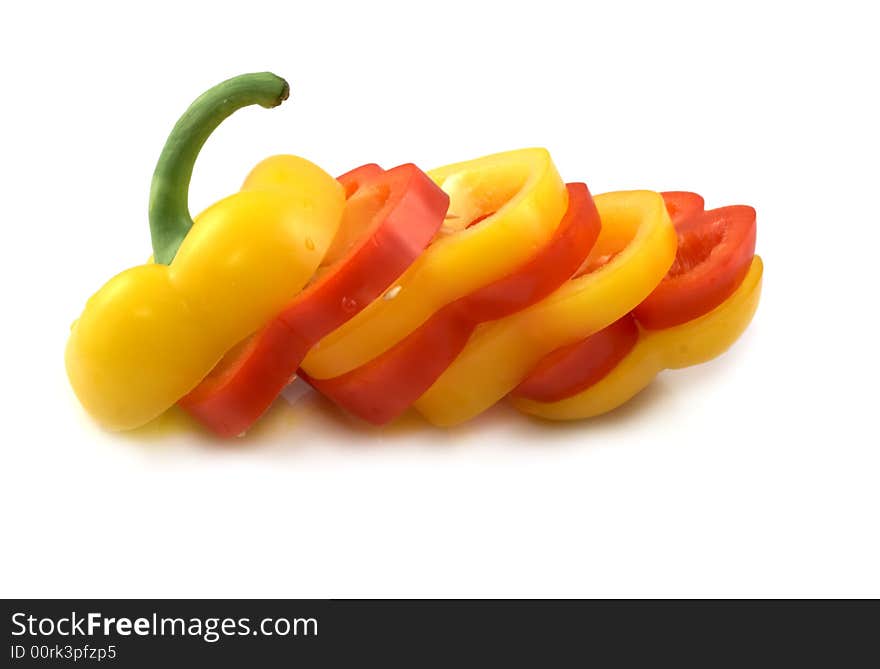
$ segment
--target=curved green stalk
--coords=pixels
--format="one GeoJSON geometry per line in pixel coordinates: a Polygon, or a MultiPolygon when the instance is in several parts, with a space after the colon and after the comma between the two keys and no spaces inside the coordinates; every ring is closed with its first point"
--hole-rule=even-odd
{"type": "Polygon", "coordinates": [[[195,100],[175,125],[168,138],[160,156],[152,178],[149,206],[149,218],[154,259],[155,263],[170,264],[193,222],[188,207],[188,192],[193,169],[197,156],[205,141],[223,120],[242,107],[258,104],[266,108],[276,107],[289,97],[289,86],[285,80],[273,74],[267,72],[241,75],[225,81],[210,89],[195,100]]]}

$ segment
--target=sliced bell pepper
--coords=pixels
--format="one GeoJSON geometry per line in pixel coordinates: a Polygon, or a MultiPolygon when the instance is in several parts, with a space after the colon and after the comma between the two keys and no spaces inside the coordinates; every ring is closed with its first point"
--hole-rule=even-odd
{"type": "MultiPolygon", "coordinates": [[[[374,165],[368,165],[338,177],[349,196],[339,230],[314,281],[261,330],[227,355],[198,386],[179,402],[182,407],[219,436],[240,435],[255,422],[292,378],[309,348],[324,336],[341,325],[382,294],[412,263],[432,239],[443,222],[449,202],[448,196],[424,173],[413,165],[402,165],[386,172],[374,165]]],[[[256,168],[283,172],[274,164],[284,156],[267,160],[272,164],[256,168]]],[[[279,179],[292,189],[294,183],[279,179]]]]}
{"type": "Polygon", "coordinates": [[[596,258],[611,257],[598,270],[576,276],[541,301],[513,315],[478,326],[462,352],[414,406],[433,424],[444,426],[460,423],[487,409],[518,386],[540,359],[555,349],[580,340],[600,330],[628,313],[654,289],[669,269],[675,257],[677,239],[661,195],[647,190],[601,194],[594,199],[603,225],[597,242],[583,266],[589,267],[596,258]]]}
{"type": "Polygon", "coordinates": [[[196,100],[173,129],[157,164],[150,195],[150,221],[155,263],[131,268],[113,278],[90,299],[71,331],[64,358],[70,383],[86,411],[111,430],[139,427],[167,409],[200,382],[230,347],[263,325],[295,295],[313,275],[335,235],[344,207],[344,187],[318,167],[301,158],[291,158],[288,168],[295,173],[295,187],[283,190],[253,179],[244,190],[221,201],[200,214],[194,227],[187,206],[188,185],[197,153],[213,129],[235,110],[253,103],[272,108],[288,97],[288,83],[273,74],[266,73],[238,76],[215,87],[196,100]]]}
{"type": "Polygon", "coordinates": [[[755,253],[756,235],[756,212],[751,206],[735,205],[683,216],[676,228],[679,239],[679,249],[672,267],[662,282],[635,310],[635,315],[642,326],[651,329],[661,329],[684,323],[712,309],[732,294],[745,277],[755,253]]]}
{"type": "Polygon", "coordinates": [[[512,392],[510,396],[545,402],[553,402],[573,395],[601,380],[622,360],[628,355],[638,342],[640,330],[634,317],[630,313],[583,340],[555,350],[543,358],[520,384],[512,392]]]}
{"type": "Polygon", "coordinates": [[[754,208],[735,206],[702,211],[702,198],[692,193],[671,192],[662,194],[679,238],[676,260],[665,278],[646,300],[624,319],[592,336],[551,353],[543,359],[512,394],[514,404],[525,411],[547,417],[588,417],[614,408],[642,390],[662,368],[701,363],[707,350],[719,355],[731,345],[752,319],[760,288],[760,265],[753,262],[756,232],[754,208]],[[648,313],[652,323],[677,320],[691,314],[684,323],[692,323],[714,309],[719,310],[713,318],[682,330],[674,325],[661,330],[665,335],[656,337],[645,327],[641,314],[648,313]],[[743,282],[743,257],[747,272],[758,273],[746,295],[721,311],[721,307],[730,296],[729,285],[736,291],[743,282]],[[731,331],[726,333],[717,327],[718,322],[729,322],[731,331]],[[634,369],[634,361],[642,360],[646,368],[634,369]],[[663,308],[676,312],[674,318],[662,313],[663,308]],[[705,341],[708,336],[715,336],[719,341],[705,341]]]}
{"type": "Polygon", "coordinates": [[[704,210],[704,199],[699,194],[687,191],[666,191],[661,193],[666,207],[672,221],[678,234],[680,224],[685,221],[704,210]]]}
{"type": "MultiPolygon", "coordinates": [[[[633,314],[629,313],[617,321],[587,338],[556,350],[545,356],[510,395],[545,402],[552,402],[568,397],[585,389],[602,378],[631,351],[638,341],[640,330],[633,314]]],[[[685,253],[681,245],[684,222],[704,211],[704,199],[696,193],[682,191],[662,192],[663,200],[679,239],[676,260],[685,253]]],[[[593,256],[580,272],[585,273],[594,271],[608,262],[612,256],[607,254],[603,256],[593,256]]],[[[660,285],[670,277],[668,273],[660,285]]]]}
{"type": "Polygon", "coordinates": [[[511,397],[512,405],[526,413],[551,420],[569,420],[587,418],[600,415],[618,407],[649,385],[658,373],[664,369],[676,369],[706,362],[724,353],[746,329],[756,311],[760,296],[763,266],[760,256],[754,256],[745,278],[733,294],[714,309],[697,318],[673,327],[659,330],[641,330],[637,344],[608,373],[579,392],[555,401],[539,401],[520,394],[511,397]]]}
{"type": "Polygon", "coordinates": [[[526,149],[498,154],[433,170],[428,174],[450,197],[449,214],[437,238],[395,284],[391,299],[375,300],[353,318],[323,339],[311,349],[302,364],[303,369],[313,380],[337,377],[365,364],[391,348],[447,304],[507,275],[523,263],[551,238],[567,207],[567,190],[545,149],[526,149]],[[469,224],[482,218],[477,225],[469,224]]]}
{"type": "Polygon", "coordinates": [[[340,376],[328,379],[315,379],[302,375],[313,387],[352,414],[378,425],[388,422],[403,412],[427,390],[465,346],[472,332],[480,322],[507,316],[544,298],[572,276],[585,259],[596,240],[600,229],[599,215],[585,184],[568,184],[568,209],[551,240],[525,263],[506,276],[446,305],[410,334],[387,351],[360,367],[340,376]]]}

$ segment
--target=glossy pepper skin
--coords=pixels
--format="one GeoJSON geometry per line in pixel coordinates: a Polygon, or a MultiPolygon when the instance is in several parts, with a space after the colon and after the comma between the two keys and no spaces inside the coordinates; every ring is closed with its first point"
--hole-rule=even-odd
{"type": "MultiPolygon", "coordinates": [[[[200,384],[179,402],[183,408],[219,436],[237,436],[247,430],[271,404],[295,374],[305,354],[313,344],[355,315],[359,307],[380,298],[391,285],[414,261],[431,240],[443,222],[449,197],[415,165],[407,164],[385,171],[375,165],[366,165],[338,178],[349,196],[337,234],[313,281],[249,340],[228,354],[200,384]]],[[[278,181],[295,190],[297,171],[292,169],[289,180],[282,178],[285,166],[278,164],[284,157],[270,158],[254,171],[258,175],[270,169],[278,175],[278,181]]]]}
{"type": "Polygon", "coordinates": [[[286,304],[313,275],[337,231],[344,204],[344,189],[335,179],[304,159],[290,158],[298,175],[296,188],[278,188],[270,180],[249,180],[244,190],[213,205],[191,223],[187,205],[188,183],[196,156],[210,132],[233,111],[249,104],[273,107],[288,97],[287,83],[273,74],[266,73],[239,76],[215,87],[196,100],[174,128],[158,163],[151,192],[150,217],[155,263],[129,269],[113,278],[90,299],[71,331],[64,357],[70,382],[86,411],[105,427],[116,430],[133,429],[159,415],[200,382],[228,349],[264,324],[286,304]]]}
{"type": "MultiPolygon", "coordinates": [[[[704,199],[696,193],[677,191],[661,193],[679,241],[673,266],[657,287],[635,310],[587,338],[555,350],[540,360],[513,392],[512,396],[544,402],[557,401],[580,392],[601,379],[632,350],[638,341],[640,330],[634,314],[659,293],[664,304],[670,301],[680,314],[679,301],[692,308],[692,300],[688,300],[689,293],[703,294],[705,287],[697,285],[694,292],[692,282],[672,282],[676,287],[672,294],[662,295],[663,284],[670,281],[676,267],[682,268],[705,251],[699,235],[688,234],[682,239],[686,222],[704,211],[704,199]],[[687,249],[689,244],[695,248],[687,249]]],[[[584,273],[594,271],[609,261],[612,255],[592,257],[583,269],[584,273]]],[[[694,317],[709,310],[705,308],[689,316],[694,317]]]]}
{"type": "Polygon", "coordinates": [[[733,205],[706,211],[699,211],[683,215],[676,227],[679,240],[679,250],[674,263],[668,274],[660,284],[633,312],[642,326],[651,329],[663,329],[684,323],[712,309],[732,294],[743,280],[750,267],[756,244],[756,212],[751,206],[733,205]]]}
{"type": "Polygon", "coordinates": [[[555,351],[542,359],[511,395],[514,405],[528,413],[551,419],[587,418],[612,410],[642,390],[663,369],[674,369],[704,362],[723,353],[741,334],[750,322],[758,303],[762,273],[761,260],[755,257],[756,219],[754,208],[739,205],[704,211],[702,198],[694,193],[673,192],[663,194],[679,239],[676,259],[666,277],[633,312],[595,335],[555,351]]]}
{"type": "Polygon", "coordinates": [[[524,149],[489,156],[433,170],[427,173],[450,197],[449,212],[439,235],[395,284],[399,287],[393,300],[375,300],[344,325],[322,339],[306,356],[301,368],[313,379],[337,377],[365,364],[390,349],[446,305],[510,273],[550,239],[568,206],[567,190],[547,151],[543,149],[524,149]]]}
{"type": "Polygon", "coordinates": [[[304,378],[316,389],[348,412],[376,425],[382,425],[399,416],[429,388],[458,355],[479,323],[507,316],[542,299],[570,278],[585,259],[596,240],[600,229],[598,213],[585,183],[568,184],[568,209],[549,242],[536,251],[530,259],[506,276],[450,303],[434,314],[413,332],[390,349],[364,365],[338,377],[323,379],[304,378]]]}
{"type": "Polygon", "coordinates": [[[416,409],[431,423],[441,426],[451,426],[470,419],[499,401],[518,385],[544,356],[556,349],[584,338],[611,324],[634,308],[654,289],[672,265],[677,247],[677,238],[660,193],[648,191],[605,193],[594,198],[603,227],[584,267],[590,267],[600,258],[611,258],[594,271],[576,276],[541,301],[513,315],[479,326],[454,362],[415,404],[416,409]]]}
{"type": "Polygon", "coordinates": [[[639,341],[640,329],[633,315],[629,313],[584,340],[556,349],[540,360],[521,383],[511,393],[510,397],[545,402],[552,402],[568,398],[593,385],[603,378],[630,353],[639,341]]]}
{"type": "Polygon", "coordinates": [[[637,342],[630,352],[599,380],[580,392],[552,402],[543,402],[516,395],[511,397],[512,404],[519,410],[538,417],[554,420],[574,420],[597,416],[619,407],[649,385],[661,370],[687,367],[708,361],[724,353],[741,335],[750,323],[759,303],[764,264],[759,256],[755,256],[744,279],[732,295],[713,310],[697,318],[666,329],[642,330],[637,342]]]}

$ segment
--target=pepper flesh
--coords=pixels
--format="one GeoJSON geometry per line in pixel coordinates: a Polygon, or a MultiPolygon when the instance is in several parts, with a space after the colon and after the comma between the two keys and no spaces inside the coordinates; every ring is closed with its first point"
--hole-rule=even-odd
{"type": "Polygon", "coordinates": [[[298,176],[296,189],[279,189],[258,179],[246,184],[246,189],[213,205],[200,215],[191,230],[185,195],[190,176],[180,165],[192,165],[205,137],[204,126],[214,127],[237,108],[225,93],[233,81],[236,90],[255,93],[234,98],[239,107],[256,101],[264,105],[266,87],[276,91],[275,105],[287,96],[287,84],[272,74],[232,79],[202,96],[189,109],[170,136],[162,157],[174,159],[172,164],[157,166],[150,209],[155,258],[171,264],[150,264],[131,268],[113,278],[90,299],[71,331],[64,357],[70,382],[85,410],[108,429],[122,430],[138,427],[160,414],[193,388],[229,349],[276,314],[314,273],[335,234],[344,204],[344,189],[335,179],[305,159],[292,158],[298,176]],[[186,181],[182,187],[174,187],[169,176],[186,181]]]}
{"type": "Polygon", "coordinates": [[[721,355],[739,338],[751,321],[759,303],[763,273],[763,264],[760,256],[755,256],[743,281],[731,296],[710,312],[680,325],[660,330],[642,330],[637,343],[627,355],[602,378],[581,392],[553,402],[543,402],[512,395],[510,401],[519,410],[538,417],[554,420],[570,420],[587,418],[603,414],[620,406],[648,386],[658,373],[664,369],[677,369],[702,363],[721,355]]]}
{"type": "MultiPolygon", "coordinates": [[[[548,404],[579,394],[588,395],[585,391],[598,382],[629,354],[647,330],[656,329],[658,325],[670,327],[698,318],[721,304],[740,285],[752,262],[756,235],[756,216],[753,208],[739,205],[704,211],[702,197],[694,193],[668,192],[662,194],[678,238],[676,258],[669,272],[649,296],[628,315],[616,323],[583,340],[557,350],[542,359],[511,395],[548,404]]],[[[681,342],[682,349],[687,350],[690,342],[681,342]]],[[[641,378],[641,369],[635,376],[641,378]]]]}
{"type": "Polygon", "coordinates": [[[381,425],[400,415],[431,386],[464,347],[476,326],[481,322],[506,316],[542,299],[569,278],[583,262],[597,238],[600,227],[598,214],[586,184],[568,184],[569,206],[552,239],[511,274],[445,306],[395,346],[366,364],[338,377],[327,379],[315,379],[302,375],[317,390],[351,413],[374,424],[381,425]]]}
{"type": "MultiPolygon", "coordinates": [[[[351,318],[355,312],[350,305],[367,304],[381,295],[418,256],[442,224],[449,198],[415,165],[403,165],[385,172],[373,164],[341,176],[339,181],[350,195],[340,228],[313,282],[275,317],[246,343],[228,354],[196,388],[180,401],[181,406],[219,436],[234,436],[243,433],[259,418],[294,375],[308,349],[323,336],[351,318]]],[[[281,172],[280,168],[272,164],[263,168],[281,172]]],[[[295,181],[291,179],[287,187],[295,188],[295,181]]]]}
{"type": "Polygon", "coordinates": [[[545,149],[524,149],[489,156],[433,170],[427,174],[450,196],[449,214],[438,237],[395,284],[400,287],[393,300],[375,300],[348,322],[320,341],[305,358],[301,367],[311,378],[324,379],[345,374],[379,356],[416,329],[442,307],[510,273],[549,240],[565,212],[568,202],[565,186],[545,149]]]}
{"type": "Polygon", "coordinates": [[[751,206],[735,205],[711,210],[677,214],[681,217],[675,226],[679,239],[679,251],[670,272],[651,294],[633,312],[642,326],[652,329],[666,328],[686,322],[712,309],[732,294],[745,277],[755,253],[756,237],[756,212],[751,206]]]}
{"type": "Polygon", "coordinates": [[[636,320],[630,313],[582,341],[557,349],[546,356],[531,370],[526,378],[512,391],[511,396],[545,402],[552,402],[567,398],[591,386],[606,376],[635,346],[639,340],[640,330],[636,320]]]}
{"type": "Polygon", "coordinates": [[[416,409],[433,424],[443,426],[455,425],[475,416],[501,399],[518,385],[543,356],[560,347],[587,337],[617,320],[641,302],[663,278],[675,258],[677,238],[660,193],[648,191],[630,191],[604,194],[594,198],[603,225],[598,240],[584,266],[589,266],[596,258],[611,256],[610,260],[597,270],[575,277],[542,301],[516,314],[478,327],[465,348],[448,369],[415,404],[416,409]]]}
{"type": "MultiPolygon", "coordinates": [[[[685,235],[687,221],[704,212],[704,199],[696,193],[682,191],[662,192],[663,199],[679,241],[673,267],[649,296],[632,312],[587,338],[557,349],[541,359],[511,394],[518,397],[544,402],[553,402],[581,392],[601,379],[632,350],[639,338],[640,330],[634,314],[660,290],[665,282],[670,281],[676,264],[684,265],[680,258],[695,257],[702,248],[701,239],[698,235],[685,235]],[[698,248],[687,249],[688,244],[698,248]]],[[[609,261],[612,255],[593,257],[585,266],[584,271],[594,271],[609,261]]],[[[672,296],[673,305],[688,294],[689,284],[678,281],[672,296]]],[[[704,314],[707,308],[693,316],[704,314]]]]}

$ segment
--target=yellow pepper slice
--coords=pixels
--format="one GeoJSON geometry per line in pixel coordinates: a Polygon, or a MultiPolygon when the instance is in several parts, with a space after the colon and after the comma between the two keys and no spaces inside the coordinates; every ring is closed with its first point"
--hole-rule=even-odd
{"type": "Polygon", "coordinates": [[[582,392],[554,402],[540,402],[517,397],[510,397],[511,403],[518,409],[529,414],[552,420],[571,420],[597,416],[619,407],[646,387],[663,369],[677,369],[703,363],[721,355],[736,341],[749,325],[758,306],[762,284],[763,264],[760,257],[755,256],[744,280],[734,294],[714,309],[700,317],[677,326],[658,330],[641,329],[639,338],[632,350],[603,378],[582,392]]]}
{"type": "Polygon", "coordinates": [[[568,200],[566,188],[546,149],[534,148],[501,153],[432,170],[428,174],[450,197],[449,211],[441,233],[395,284],[393,298],[374,301],[344,325],[320,341],[305,358],[302,367],[312,378],[321,379],[342,375],[382,354],[412,332],[443,306],[509,273],[524,262],[549,240],[567,209],[568,200]],[[480,218],[479,224],[467,227],[480,218]]]}
{"type": "Polygon", "coordinates": [[[344,188],[331,176],[307,160],[290,156],[283,158],[286,188],[276,188],[275,170],[262,165],[246,180],[245,190],[220,201],[201,214],[193,228],[186,208],[186,193],[195,156],[211,129],[237,108],[254,102],[273,107],[287,96],[286,83],[270,74],[242,76],[219,85],[197,100],[171,133],[154,178],[150,204],[155,258],[171,264],[148,264],[131,268],[113,278],[88,300],[84,311],[71,330],[65,357],[69,381],[86,411],[107,428],[119,430],[135,428],[159,415],[195,386],[211,370],[227,350],[271,319],[310,280],[334,237],[344,206],[344,188]]]}
{"type": "Polygon", "coordinates": [[[665,276],[675,257],[678,239],[660,194],[650,191],[604,193],[594,198],[602,223],[600,235],[585,265],[589,266],[597,257],[614,256],[600,269],[572,279],[542,301],[514,315],[479,326],[458,358],[414,405],[429,422],[439,426],[450,426],[466,421],[488,408],[513,390],[543,356],[555,349],[587,337],[610,324],[639,304],[665,276]]]}

